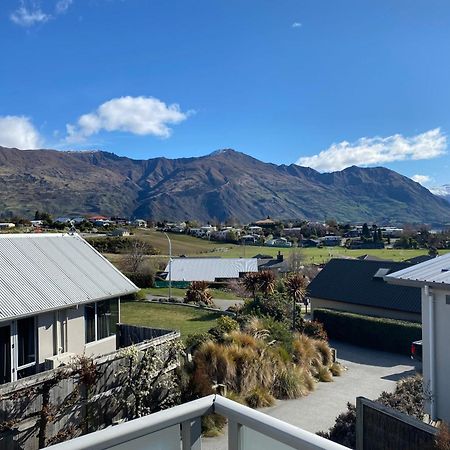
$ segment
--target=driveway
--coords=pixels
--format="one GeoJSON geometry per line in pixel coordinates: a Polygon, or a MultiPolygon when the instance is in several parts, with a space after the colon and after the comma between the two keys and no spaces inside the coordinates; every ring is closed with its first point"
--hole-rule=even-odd
{"type": "MultiPolygon", "coordinates": [[[[339,342],[331,342],[332,346],[336,348],[339,361],[348,369],[339,377],[335,377],[333,383],[318,383],[315,391],[307,396],[296,400],[277,401],[276,405],[261,410],[269,415],[314,433],[318,431],[325,431],[333,425],[337,416],[346,409],[347,402],[356,403],[356,397],[363,396],[374,400],[384,391],[393,391],[397,380],[415,374],[415,371],[411,359],[405,356],[366,349],[339,342]]],[[[203,450],[226,450],[226,434],[215,438],[203,438],[203,450]]]]}

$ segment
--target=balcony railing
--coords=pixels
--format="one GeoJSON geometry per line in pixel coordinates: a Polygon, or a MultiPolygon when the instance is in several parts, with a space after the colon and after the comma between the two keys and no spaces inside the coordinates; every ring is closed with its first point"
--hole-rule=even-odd
{"type": "Polygon", "coordinates": [[[49,447],[53,450],[102,450],[106,449],[123,450],[201,450],[201,417],[214,412],[228,419],[228,450],[343,450],[347,448],[316,435],[220,396],[212,395],[200,399],[90,434],[59,444],[49,447]]]}

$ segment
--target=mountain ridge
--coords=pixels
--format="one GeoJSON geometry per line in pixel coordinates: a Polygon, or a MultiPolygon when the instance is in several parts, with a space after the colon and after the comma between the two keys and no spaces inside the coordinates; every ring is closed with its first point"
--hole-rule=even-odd
{"type": "Polygon", "coordinates": [[[445,223],[450,221],[450,204],[434,195],[421,185],[389,169],[381,167],[362,168],[353,166],[340,171],[324,173],[294,164],[280,165],[262,162],[246,154],[230,149],[223,149],[201,157],[170,159],[164,157],[136,160],[104,151],[64,152],[53,150],[23,150],[0,147],[0,211],[32,216],[35,210],[44,210],[56,215],[101,213],[109,215],[137,216],[159,220],[180,220],[189,219],[225,221],[234,218],[240,221],[252,221],[268,215],[282,219],[302,218],[321,221],[331,217],[342,222],[425,223],[445,223]]]}

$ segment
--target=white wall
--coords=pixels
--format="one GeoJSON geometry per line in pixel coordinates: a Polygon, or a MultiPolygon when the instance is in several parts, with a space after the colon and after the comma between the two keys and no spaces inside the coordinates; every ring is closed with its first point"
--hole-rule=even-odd
{"type": "Polygon", "coordinates": [[[37,363],[40,364],[44,363],[46,358],[50,357],[54,355],[54,312],[48,312],[43,314],[38,315],[36,320],[37,324],[38,348],[38,354],[37,363]]]}
{"type": "MultiPolygon", "coordinates": [[[[446,304],[446,295],[450,295],[450,291],[432,289],[435,301],[434,321],[435,327],[434,331],[435,359],[435,389],[434,389],[436,409],[436,416],[448,423],[450,422],[450,387],[449,383],[450,365],[450,304],[446,304]]],[[[423,371],[425,394],[429,390],[430,376],[430,357],[429,349],[430,343],[430,330],[429,303],[422,289],[423,356],[423,371]]],[[[426,401],[427,412],[430,412],[430,402],[426,401]]]]}

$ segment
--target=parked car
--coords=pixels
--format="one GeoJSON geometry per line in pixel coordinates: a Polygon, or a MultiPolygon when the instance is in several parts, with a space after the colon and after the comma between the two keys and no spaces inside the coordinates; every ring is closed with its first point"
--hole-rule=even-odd
{"type": "Polygon", "coordinates": [[[422,340],[418,340],[420,341],[416,341],[411,344],[411,358],[421,362],[422,360],[422,340]]]}

